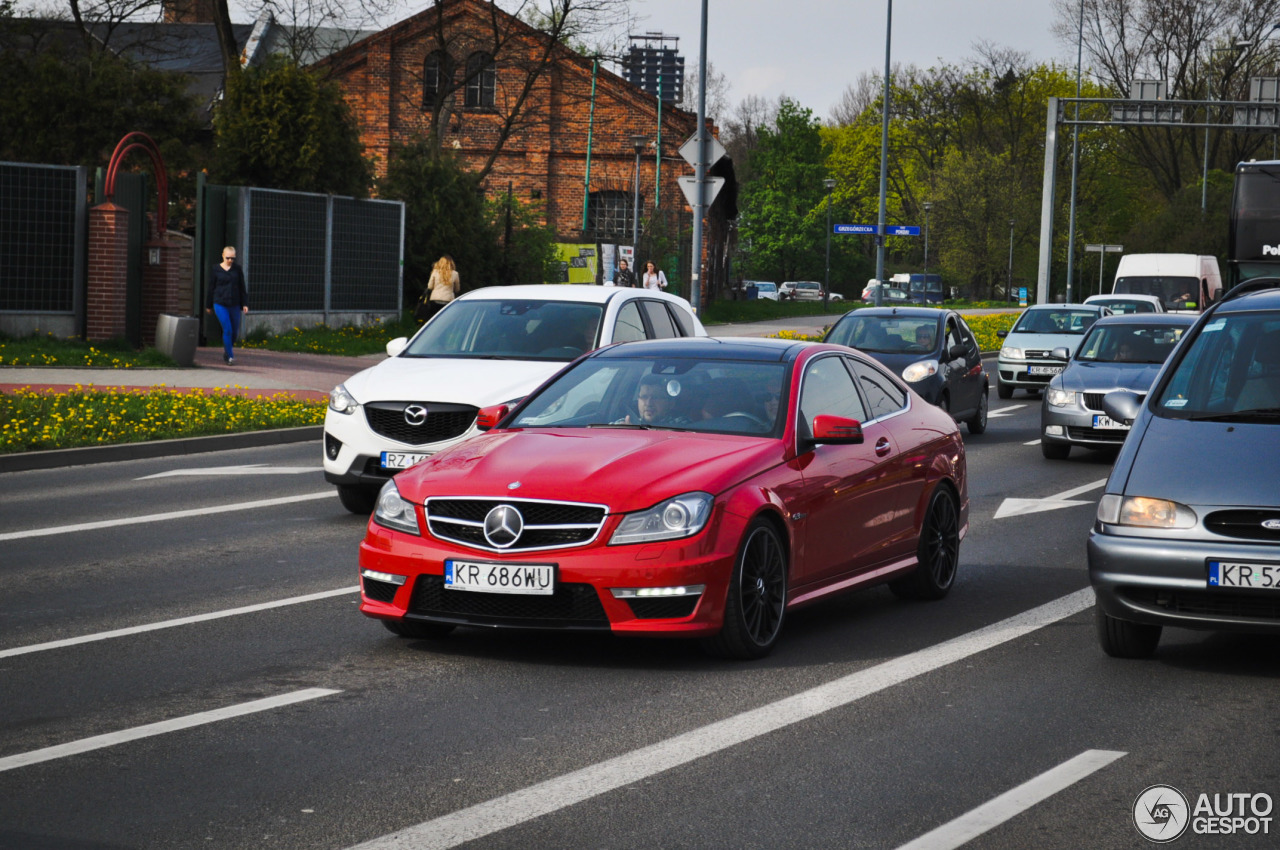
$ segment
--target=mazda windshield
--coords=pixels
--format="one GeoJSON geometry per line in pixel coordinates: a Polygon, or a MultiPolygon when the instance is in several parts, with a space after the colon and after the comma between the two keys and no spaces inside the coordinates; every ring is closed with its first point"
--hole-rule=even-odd
{"type": "Polygon", "coordinates": [[[563,301],[465,299],[454,302],[432,319],[410,343],[401,356],[569,361],[597,346],[604,305],[563,301]]]}

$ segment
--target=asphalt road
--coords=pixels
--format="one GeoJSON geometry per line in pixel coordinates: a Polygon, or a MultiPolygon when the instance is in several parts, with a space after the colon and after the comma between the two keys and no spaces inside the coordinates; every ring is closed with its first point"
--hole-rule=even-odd
{"type": "MultiPolygon", "coordinates": [[[[1145,847],[1133,821],[1134,800],[1149,786],[1168,783],[1186,795],[1279,794],[1277,640],[1168,630],[1154,661],[1124,662],[1104,657],[1094,639],[1083,544],[1111,457],[1078,451],[1066,462],[1046,462],[1035,444],[1039,401],[997,402],[987,434],[967,438],[972,508],[957,587],[940,603],[904,603],[878,588],[794,613],[773,655],[753,664],[709,659],[687,642],[459,630],[441,642],[401,641],[357,613],[355,555],[365,522],[345,512],[321,477],[317,445],[301,444],[5,474],[0,491],[0,848],[350,848],[354,847],[621,848],[932,847],[1145,847]],[[1026,514],[1052,495],[1067,505],[1026,514]]],[[[1183,835],[1177,847],[1275,847],[1276,823],[1267,835],[1183,835]]]]}

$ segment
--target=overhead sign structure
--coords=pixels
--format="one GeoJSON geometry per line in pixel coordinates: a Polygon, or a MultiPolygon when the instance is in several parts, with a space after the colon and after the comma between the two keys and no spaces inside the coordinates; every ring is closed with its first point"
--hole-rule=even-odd
{"type": "MultiPolygon", "coordinates": [[[[834,234],[876,234],[878,230],[878,225],[835,224],[833,228],[834,234]]],[[[920,226],[894,225],[885,225],[885,235],[894,236],[920,236],[920,226]]]]}

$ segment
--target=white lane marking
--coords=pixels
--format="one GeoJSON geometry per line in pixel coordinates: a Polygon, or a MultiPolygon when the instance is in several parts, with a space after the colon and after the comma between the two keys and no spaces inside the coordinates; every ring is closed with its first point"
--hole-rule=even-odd
{"type": "Polygon", "coordinates": [[[194,517],[203,517],[215,514],[263,508],[334,497],[333,490],[320,493],[261,500],[140,516],[4,533],[0,533],[0,541],[23,539],[149,523],[153,522],[194,517]]]}
{"type": "Polygon", "coordinates": [[[0,650],[0,659],[126,636],[256,612],[359,592],[359,585],[247,606],[115,630],[31,645],[0,650]]]}
{"type": "Polygon", "coordinates": [[[1072,759],[1012,789],[958,818],[899,847],[898,850],[953,850],[1083,779],[1128,754],[1120,751],[1088,750],[1072,759]]]}
{"type": "Polygon", "coordinates": [[[1028,446],[1038,445],[1041,443],[1041,439],[1037,438],[1037,439],[1022,444],[1028,446]]]}
{"type": "Polygon", "coordinates": [[[1028,406],[1024,404],[1014,404],[994,410],[990,410],[988,413],[988,418],[997,418],[1010,415],[1017,410],[1028,406]]]}
{"type": "Polygon", "coordinates": [[[262,464],[231,466],[205,468],[195,468],[177,469],[133,479],[137,481],[179,476],[279,475],[310,473],[321,471],[321,467],[316,466],[308,467],[275,467],[262,464]]]}
{"type": "Polygon", "coordinates": [[[1104,486],[1108,479],[1101,479],[1091,483],[1040,499],[1030,499],[1008,498],[1004,499],[992,519],[1021,516],[1076,506],[1094,504],[1088,500],[1077,500],[1070,498],[1104,486]]]}
{"type": "Polygon", "coordinates": [[[358,845],[354,850],[444,850],[548,814],[851,703],[885,689],[1015,639],[1092,607],[1094,600],[1093,590],[1087,588],[962,636],[852,674],[761,707],[608,760],[358,845]]]}
{"type": "Polygon", "coordinates": [[[191,715],[88,738],[73,742],[15,755],[0,759],[0,772],[108,747],[144,738],[190,728],[336,694],[342,691],[320,688],[311,688],[191,715]]]}

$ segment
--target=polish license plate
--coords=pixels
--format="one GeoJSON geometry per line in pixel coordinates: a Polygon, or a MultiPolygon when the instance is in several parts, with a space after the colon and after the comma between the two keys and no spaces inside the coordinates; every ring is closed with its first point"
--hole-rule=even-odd
{"type": "Polygon", "coordinates": [[[384,469],[405,469],[430,456],[430,453],[409,453],[381,452],[381,464],[384,469]]]}
{"type": "Polygon", "coordinates": [[[1208,560],[1208,587],[1257,589],[1266,590],[1280,590],[1280,563],[1267,563],[1208,560]]]}
{"type": "Polygon", "coordinates": [[[1130,426],[1123,423],[1115,421],[1104,415],[1099,414],[1093,416],[1093,429],[1099,429],[1122,430],[1129,430],[1130,426]]]}
{"type": "Polygon", "coordinates": [[[546,564],[503,564],[450,560],[444,561],[444,585],[446,589],[477,592],[534,595],[553,595],[555,588],[555,566],[546,564]]]}
{"type": "Polygon", "coordinates": [[[1066,367],[1054,365],[1048,366],[1032,365],[1028,367],[1028,375],[1056,375],[1062,372],[1066,367]]]}

